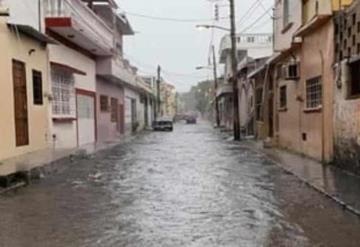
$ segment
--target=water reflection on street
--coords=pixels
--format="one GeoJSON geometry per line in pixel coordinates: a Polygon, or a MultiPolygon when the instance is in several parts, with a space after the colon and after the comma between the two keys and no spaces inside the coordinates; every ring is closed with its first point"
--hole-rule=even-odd
{"type": "Polygon", "coordinates": [[[209,247],[296,246],[360,246],[360,222],[358,218],[344,211],[337,205],[284,172],[264,156],[229,140],[206,124],[190,125],[178,124],[173,132],[151,132],[143,134],[131,142],[98,154],[94,157],[69,164],[63,164],[63,169],[37,183],[13,193],[0,197],[0,246],[16,247],[21,246],[124,246],[128,247],[191,246],[209,247]]]}

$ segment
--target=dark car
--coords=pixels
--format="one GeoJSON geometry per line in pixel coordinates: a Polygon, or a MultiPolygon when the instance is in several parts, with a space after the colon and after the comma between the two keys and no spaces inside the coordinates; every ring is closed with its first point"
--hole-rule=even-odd
{"type": "Polygon", "coordinates": [[[191,116],[186,118],[186,123],[189,124],[196,124],[197,122],[197,121],[196,117],[191,116]]]}
{"type": "Polygon", "coordinates": [[[165,118],[161,118],[153,122],[153,130],[156,131],[173,131],[173,120],[170,118],[163,117],[165,118]]]}

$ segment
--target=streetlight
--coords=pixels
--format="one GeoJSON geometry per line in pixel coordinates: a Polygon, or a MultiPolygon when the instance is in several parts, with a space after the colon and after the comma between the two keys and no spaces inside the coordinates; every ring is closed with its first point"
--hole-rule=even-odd
{"type": "Polygon", "coordinates": [[[231,57],[232,77],[233,97],[233,118],[234,140],[237,141],[241,140],[240,122],[239,105],[238,90],[237,69],[237,59],[236,36],[235,13],[235,4],[234,0],[229,0],[230,4],[230,24],[231,28],[230,29],[223,27],[215,25],[197,25],[196,27],[199,29],[208,29],[213,28],[222,30],[230,32],[231,42],[231,57]]]}
{"type": "MultiPolygon", "coordinates": [[[[215,108],[216,122],[216,126],[219,127],[220,127],[220,122],[219,109],[218,98],[216,94],[217,93],[218,85],[217,71],[216,62],[215,47],[216,46],[212,45],[213,57],[213,66],[212,66],[214,78],[215,99],[215,108]]],[[[204,67],[206,66],[200,66],[196,67],[197,70],[206,69],[211,69],[211,67],[210,66],[204,67]]]]}
{"type": "Polygon", "coordinates": [[[209,29],[213,28],[222,30],[230,32],[231,30],[231,29],[224,27],[216,25],[208,25],[204,24],[206,25],[196,25],[196,28],[200,30],[205,29],[209,29]]]}

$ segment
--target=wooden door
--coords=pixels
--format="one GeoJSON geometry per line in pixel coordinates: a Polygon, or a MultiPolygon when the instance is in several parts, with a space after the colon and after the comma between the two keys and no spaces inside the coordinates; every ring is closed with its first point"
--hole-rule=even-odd
{"type": "Polygon", "coordinates": [[[118,106],[119,112],[119,118],[118,127],[119,127],[118,129],[121,134],[124,134],[125,130],[124,124],[125,126],[124,120],[125,116],[124,115],[124,106],[123,104],[119,104],[119,108],[118,106]]]}
{"type": "Polygon", "coordinates": [[[25,65],[24,63],[19,61],[13,60],[13,73],[14,95],[14,106],[15,124],[16,142],[16,146],[21,146],[28,145],[29,143],[28,117],[27,100],[26,78],[25,65]]]}

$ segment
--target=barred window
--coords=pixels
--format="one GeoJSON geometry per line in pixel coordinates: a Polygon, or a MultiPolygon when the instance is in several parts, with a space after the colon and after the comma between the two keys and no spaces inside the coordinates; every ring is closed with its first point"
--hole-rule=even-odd
{"type": "Polygon", "coordinates": [[[322,89],[321,78],[320,76],[307,80],[306,83],[306,107],[311,109],[312,108],[316,108],[322,105],[322,89]]]}
{"type": "Polygon", "coordinates": [[[53,114],[58,115],[72,115],[74,112],[74,107],[72,104],[72,100],[74,97],[74,79],[72,74],[57,70],[52,70],[51,76],[52,80],[52,91],[53,95],[52,106],[52,110],[53,114]]]}

